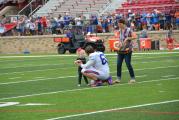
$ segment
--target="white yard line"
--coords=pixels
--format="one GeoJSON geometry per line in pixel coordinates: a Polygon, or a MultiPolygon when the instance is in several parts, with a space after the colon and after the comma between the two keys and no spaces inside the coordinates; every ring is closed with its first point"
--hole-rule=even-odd
{"type": "Polygon", "coordinates": [[[59,117],[47,119],[48,120],[55,120],[69,118],[77,117],[82,116],[94,114],[108,112],[120,110],[130,109],[133,108],[146,107],[147,106],[158,105],[170,103],[179,102],[179,100],[169,100],[171,101],[166,101],[151,103],[143,104],[131,106],[124,107],[111,109],[97,111],[85,113],[79,114],[70,115],[66,116],[59,117]]]}
{"type": "MultiPolygon", "coordinates": [[[[73,92],[85,90],[96,89],[104,88],[105,87],[110,87],[108,86],[102,86],[100,87],[94,87],[79,89],[75,89],[60,91],[51,92],[43,93],[35,94],[20,96],[10,97],[4,98],[0,98],[0,100],[4,100],[11,99],[20,98],[31,97],[36,96],[47,95],[60,93],[73,92]]],[[[179,79],[179,77],[174,77],[176,78],[167,78],[163,79],[165,78],[161,79],[151,80],[146,81],[136,82],[135,84],[147,83],[154,82],[162,81],[175,80],[179,79]]],[[[112,86],[128,85],[128,83],[123,83],[125,84],[118,84],[112,86]]]]}
{"type": "Polygon", "coordinates": [[[141,76],[136,76],[136,78],[140,78],[148,76],[146,75],[139,75],[141,76]]]}
{"type": "Polygon", "coordinates": [[[12,78],[8,78],[13,80],[14,79],[18,79],[22,77],[14,77],[12,78]]]}
{"type": "MultiPolygon", "coordinates": [[[[30,56],[32,55],[28,56],[0,56],[0,58],[26,58],[41,57],[70,57],[75,56],[76,58],[76,54],[72,54],[74,55],[34,55],[30,56]]],[[[158,52],[144,53],[132,53],[135,55],[149,55],[147,54],[152,55],[155,54],[153,55],[158,54],[156,55],[161,54],[175,54],[179,53],[178,51],[176,52],[158,52]]],[[[118,55],[116,53],[111,53],[113,54],[104,54],[109,56],[118,55]]]]}
{"type": "MultiPolygon", "coordinates": [[[[1,73],[0,75],[6,75],[6,74],[17,74],[17,73],[26,73],[26,72],[29,73],[29,72],[38,72],[38,71],[49,71],[49,70],[57,70],[57,69],[67,69],[67,68],[53,68],[53,69],[42,69],[42,70],[22,71],[22,72],[9,72],[9,73],[1,73]]],[[[75,67],[70,67],[70,68],[75,68],[75,67]]],[[[68,68],[69,69],[69,68],[68,68]]]]}
{"type": "MultiPolygon", "coordinates": [[[[63,77],[49,78],[39,77],[35,77],[38,79],[32,80],[20,81],[12,82],[0,83],[0,85],[4,85],[15,84],[22,83],[33,82],[42,81],[54,79],[58,79],[69,78],[74,78],[78,76],[65,76],[63,77]]],[[[146,77],[146,75],[143,75],[139,76],[135,76],[138,78],[142,77],[146,77]]],[[[13,79],[21,78],[22,77],[17,77],[13,79]]],[[[113,75],[113,77],[114,77],[114,76],[113,75]]],[[[9,77],[9,79],[10,79],[10,78],[9,77]]],[[[11,77],[11,79],[12,79],[12,78],[11,77]]]]}
{"type": "MultiPolygon", "coordinates": [[[[37,67],[50,66],[48,65],[53,66],[62,65],[60,64],[45,64],[37,65],[29,64],[25,66],[24,65],[20,66],[8,67],[1,67],[1,69],[7,69],[16,68],[20,68],[33,67],[37,67]]],[[[68,65],[70,64],[66,64],[64,65],[68,65]]]]}
{"type": "Polygon", "coordinates": [[[168,75],[164,76],[161,76],[165,78],[170,77],[177,76],[175,75],[168,75]]]}
{"type": "MultiPolygon", "coordinates": [[[[33,82],[42,81],[54,79],[68,78],[76,77],[78,76],[65,76],[63,77],[49,78],[44,78],[32,80],[20,81],[12,82],[0,83],[0,85],[4,85],[15,84],[22,83],[33,82]]],[[[179,67],[179,66],[169,66],[167,67],[159,67],[151,68],[139,69],[135,69],[135,71],[151,70],[158,69],[172,68],[179,67]]],[[[125,71],[121,71],[124,72],[128,72],[128,70],[123,70],[125,71]]],[[[110,73],[116,73],[116,71],[112,72],[110,73]]]]}
{"type": "Polygon", "coordinates": [[[38,76],[40,77],[34,77],[37,79],[42,79],[46,77],[42,77],[38,76]]]}
{"type": "Polygon", "coordinates": [[[19,102],[0,102],[0,108],[3,107],[5,107],[15,105],[19,104],[19,102]]]}
{"type": "Polygon", "coordinates": [[[60,68],[60,65],[73,65],[71,64],[46,64],[36,65],[30,64],[25,66],[21,66],[7,67],[2,67],[1,70],[4,69],[18,68],[25,68],[34,67],[38,67],[51,66],[59,66],[60,68]]]}

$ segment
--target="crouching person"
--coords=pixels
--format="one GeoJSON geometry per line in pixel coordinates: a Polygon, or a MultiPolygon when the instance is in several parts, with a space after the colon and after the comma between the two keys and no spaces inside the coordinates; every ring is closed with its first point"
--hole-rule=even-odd
{"type": "Polygon", "coordinates": [[[81,71],[83,75],[94,81],[95,82],[91,83],[91,86],[98,86],[102,85],[102,83],[106,82],[110,85],[112,85],[112,79],[110,75],[110,71],[109,67],[108,62],[103,52],[98,51],[92,46],[87,46],[85,49],[86,54],[89,56],[89,59],[86,64],[83,64],[81,60],[77,61],[76,62],[77,65],[81,66],[82,70],[83,71],[81,71]]]}

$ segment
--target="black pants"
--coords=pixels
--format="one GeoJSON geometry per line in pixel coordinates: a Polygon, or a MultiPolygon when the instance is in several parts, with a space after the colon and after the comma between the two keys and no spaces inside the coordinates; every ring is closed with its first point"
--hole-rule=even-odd
{"type": "Polygon", "coordinates": [[[82,75],[84,79],[86,84],[88,84],[88,80],[86,76],[84,76],[81,72],[82,68],[80,67],[78,67],[78,84],[81,84],[82,75]]]}
{"type": "Polygon", "coordinates": [[[135,79],[134,71],[132,65],[131,64],[131,60],[132,52],[125,54],[118,54],[117,63],[117,75],[118,79],[121,79],[122,65],[124,59],[125,59],[126,65],[128,69],[131,79],[135,79]]]}

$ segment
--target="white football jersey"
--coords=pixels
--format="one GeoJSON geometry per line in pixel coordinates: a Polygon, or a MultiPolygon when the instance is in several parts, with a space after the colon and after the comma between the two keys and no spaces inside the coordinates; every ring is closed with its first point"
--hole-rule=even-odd
{"type": "Polygon", "coordinates": [[[108,62],[103,52],[102,52],[96,51],[98,52],[91,53],[89,56],[89,61],[93,61],[93,67],[100,71],[102,71],[107,74],[109,74],[109,67],[108,62]]]}

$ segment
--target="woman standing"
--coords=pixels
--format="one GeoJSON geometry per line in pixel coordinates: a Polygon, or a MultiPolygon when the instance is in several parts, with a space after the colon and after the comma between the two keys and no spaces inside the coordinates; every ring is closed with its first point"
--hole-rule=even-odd
{"type": "Polygon", "coordinates": [[[119,46],[117,60],[117,80],[114,82],[119,83],[121,81],[121,77],[122,67],[123,60],[125,60],[127,66],[131,79],[130,78],[129,83],[134,83],[135,81],[135,76],[133,68],[131,64],[132,48],[132,40],[136,39],[133,37],[133,33],[131,29],[126,26],[125,20],[121,19],[120,19],[118,23],[120,36],[119,37],[119,46]]]}

